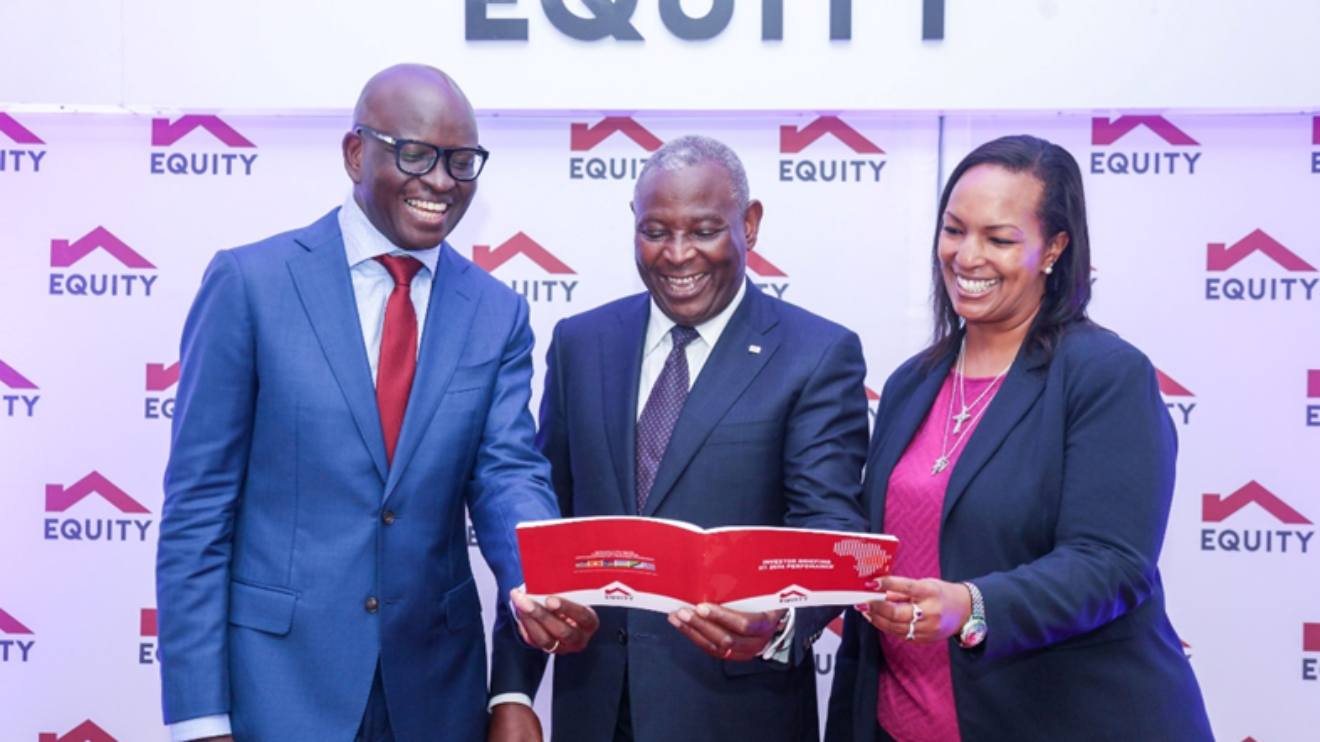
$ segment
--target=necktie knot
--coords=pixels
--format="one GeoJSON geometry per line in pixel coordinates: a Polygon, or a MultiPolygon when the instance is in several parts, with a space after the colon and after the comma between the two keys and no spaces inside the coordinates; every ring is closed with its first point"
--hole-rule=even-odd
{"type": "Polygon", "coordinates": [[[397,286],[410,286],[413,278],[422,267],[422,263],[416,259],[411,257],[395,255],[381,255],[374,258],[384,266],[397,286]]]}
{"type": "Polygon", "coordinates": [[[674,348],[682,350],[689,344],[700,336],[697,330],[693,327],[680,325],[675,325],[671,331],[671,337],[674,348]]]}

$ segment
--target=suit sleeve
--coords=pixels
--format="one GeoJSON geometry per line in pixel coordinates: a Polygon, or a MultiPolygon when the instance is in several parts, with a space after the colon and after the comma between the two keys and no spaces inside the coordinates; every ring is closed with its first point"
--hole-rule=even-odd
{"type": "MultiPolygon", "coordinates": [[[[571,501],[572,484],[569,461],[568,440],[564,411],[564,393],[562,387],[560,325],[557,325],[547,355],[547,363],[540,413],[540,426],[536,438],[536,445],[549,462],[552,481],[562,515],[572,516],[571,501]]],[[[493,639],[491,687],[491,694],[518,693],[534,698],[543,676],[547,662],[545,653],[536,648],[527,646],[518,634],[507,601],[500,601],[493,639]]]]}
{"type": "Polygon", "coordinates": [[[486,414],[472,475],[467,490],[467,504],[474,526],[480,550],[496,577],[501,603],[511,590],[523,582],[515,529],[518,522],[555,518],[558,514],[551,493],[547,463],[534,446],[534,424],[529,410],[533,338],[528,322],[527,303],[519,297],[494,384],[491,402],[486,414]]]}
{"type": "MultiPolygon", "coordinates": [[[[864,383],[865,363],[858,337],[850,331],[828,348],[806,382],[789,415],[784,442],[784,488],[787,505],[785,523],[790,526],[848,531],[864,531],[867,524],[860,508],[861,474],[867,447],[867,406],[864,383]]],[[[797,611],[791,665],[811,660],[811,645],[831,619],[839,613],[838,608],[806,608],[797,611]]]]}
{"type": "Polygon", "coordinates": [[[157,556],[157,599],[164,716],[166,723],[228,713],[230,706],[226,631],[230,566],[234,524],[249,453],[257,388],[254,333],[241,268],[232,253],[221,252],[211,261],[185,324],[182,340],[180,376],[173,422],[171,450],[164,478],[164,496],[157,556]]]}
{"type": "Polygon", "coordinates": [[[1077,365],[1077,378],[1068,391],[1062,477],[1054,548],[1042,557],[1014,569],[973,579],[984,595],[990,631],[982,650],[989,659],[1036,650],[1093,630],[1135,609],[1151,596],[1157,585],[1157,565],[1172,498],[1176,441],[1172,423],[1160,398],[1153,366],[1131,347],[1077,365]]]}

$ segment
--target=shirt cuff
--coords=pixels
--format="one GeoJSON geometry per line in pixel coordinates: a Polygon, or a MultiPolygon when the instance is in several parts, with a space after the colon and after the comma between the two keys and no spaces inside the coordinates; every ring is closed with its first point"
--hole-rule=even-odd
{"type": "Polygon", "coordinates": [[[532,707],[532,702],[530,697],[523,693],[510,692],[498,694],[492,697],[489,702],[487,710],[491,712],[496,705],[507,703],[512,703],[524,705],[528,707],[532,707]]]}
{"type": "Polygon", "coordinates": [[[232,733],[229,715],[221,714],[194,718],[168,725],[168,728],[172,742],[185,742],[212,737],[231,735],[232,733]]]}
{"type": "Polygon", "coordinates": [[[789,607],[784,625],[762,652],[759,656],[764,660],[780,662],[786,665],[791,659],[792,640],[795,632],[795,608],[789,607]]]}

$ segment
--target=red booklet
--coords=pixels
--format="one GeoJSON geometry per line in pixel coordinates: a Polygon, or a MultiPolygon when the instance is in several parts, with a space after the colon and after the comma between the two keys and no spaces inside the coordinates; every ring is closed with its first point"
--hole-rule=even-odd
{"type": "Polygon", "coordinates": [[[791,606],[846,605],[878,599],[881,593],[864,584],[889,573],[899,541],[887,535],[775,527],[724,527],[705,530],[685,522],[639,517],[587,517],[521,523],[517,529],[527,593],[536,600],[554,594],[581,604],[633,607],[665,612],[707,601],[741,611],[762,611],[791,606]]]}

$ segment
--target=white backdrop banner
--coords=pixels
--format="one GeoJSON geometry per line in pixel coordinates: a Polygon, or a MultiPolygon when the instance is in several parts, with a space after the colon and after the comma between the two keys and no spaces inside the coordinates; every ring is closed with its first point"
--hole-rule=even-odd
{"type": "MultiPolygon", "coordinates": [[[[1219,739],[1300,742],[1320,728],[1320,592],[1315,591],[1320,487],[1313,462],[1320,445],[1320,243],[1308,205],[1320,202],[1320,118],[1309,115],[936,115],[859,113],[591,114],[482,114],[482,141],[494,153],[477,198],[450,243],[529,299],[536,336],[546,340],[556,320],[642,288],[634,267],[628,201],[641,161],[666,138],[700,132],[728,142],[740,153],[767,215],[748,272],[762,289],[854,328],[863,336],[872,390],[929,336],[929,258],[940,175],[974,145],[1005,132],[1031,132],[1059,142],[1075,155],[1085,172],[1094,248],[1095,318],[1135,343],[1153,359],[1181,441],[1177,490],[1162,560],[1171,616],[1188,647],[1219,739]]],[[[212,252],[310,222],[343,200],[349,187],[337,153],[348,113],[245,116],[182,112],[166,116],[44,114],[0,112],[0,197],[6,216],[0,247],[11,266],[0,275],[0,487],[7,508],[0,535],[0,738],[28,742],[128,742],[163,739],[155,649],[154,556],[182,320],[212,252]]],[[[827,631],[816,656],[824,704],[838,638],[827,631]]],[[[488,619],[495,586],[477,557],[488,619]]]]}
{"type": "Polygon", "coordinates": [[[1,4],[0,102],[273,111],[343,108],[372,72],[403,59],[435,64],[454,74],[483,109],[688,110],[719,109],[957,110],[1158,109],[1306,110],[1317,104],[1314,71],[1320,68],[1320,2],[1289,0],[994,0],[423,0],[364,3],[358,0],[185,2],[170,0],[47,0],[1,4]]]}

